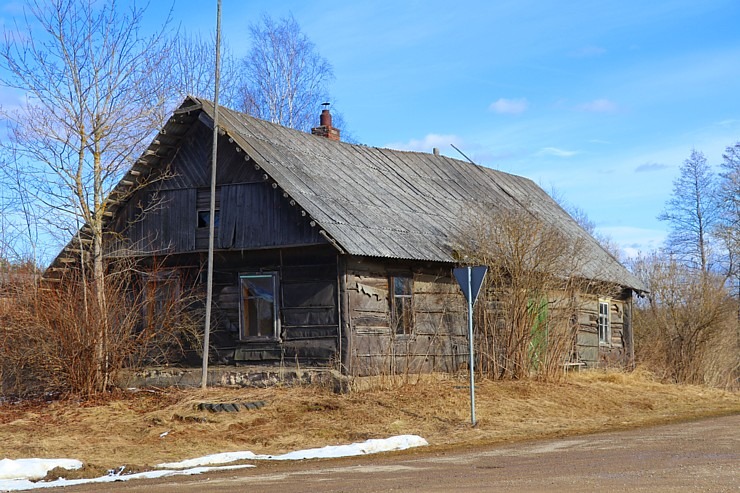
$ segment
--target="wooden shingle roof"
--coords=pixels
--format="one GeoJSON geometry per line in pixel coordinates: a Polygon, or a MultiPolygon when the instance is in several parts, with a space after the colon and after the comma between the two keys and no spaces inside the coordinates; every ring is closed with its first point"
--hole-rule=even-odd
{"type": "MultiPolygon", "coordinates": [[[[464,218],[472,212],[522,208],[555,226],[567,236],[583,239],[586,244],[582,275],[586,278],[610,282],[644,292],[644,285],[575,222],[554,200],[530,179],[438,155],[370,147],[334,141],[272,124],[219,106],[219,125],[265,172],[282,189],[348,254],[364,256],[446,262],[455,262],[454,253],[466,222],[464,218]]],[[[204,99],[190,98],[183,105],[200,106],[205,114],[213,118],[213,103],[204,99]]]]}
{"type": "MultiPolygon", "coordinates": [[[[277,125],[219,106],[219,127],[265,174],[279,188],[318,225],[323,233],[341,252],[362,256],[456,263],[455,252],[465,231],[466,217],[476,212],[523,209],[555,226],[567,236],[581,239],[586,245],[581,274],[584,278],[608,282],[646,292],[645,286],[586,232],[546,193],[529,179],[443,156],[356,145],[335,141],[277,125]]],[[[175,112],[141,157],[111,193],[111,197],[124,196],[139,174],[166,161],[190,126],[199,120],[212,126],[214,109],[211,101],[189,96],[175,112]]],[[[46,270],[45,278],[52,280],[87,247],[85,225],[46,270]]]]}

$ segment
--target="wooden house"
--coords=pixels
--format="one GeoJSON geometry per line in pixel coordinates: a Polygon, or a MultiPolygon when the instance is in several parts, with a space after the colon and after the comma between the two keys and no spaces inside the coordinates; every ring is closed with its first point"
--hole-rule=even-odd
{"type": "MultiPolygon", "coordinates": [[[[213,103],[188,96],[113,193],[122,193],[142,176],[166,169],[171,177],[134,192],[114,207],[107,228],[122,235],[125,249],[144,260],[156,257],[164,260],[167,275],[157,274],[161,286],[176,294],[180,280],[198,276],[207,254],[209,221],[215,220],[214,309],[216,323],[212,361],[229,365],[265,364],[338,365],[348,374],[365,375],[385,371],[454,370],[467,362],[466,314],[463,299],[450,273],[458,263],[455,253],[469,211],[522,207],[588,244],[581,275],[617,286],[619,295],[604,299],[597,293],[586,294],[576,343],[580,359],[588,365],[629,363],[632,348],[631,301],[633,293],[644,286],[580,227],[532,180],[438,155],[369,147],[341,142],[326,109],[313,135],[275,125],[226,108],[219,108],[216,215],[209,217],[213,103]]],[[[62,253],[51,267],[65,267],[58,259],[74,256],[62,253]]],[[[66,249],[77,249],[74,238],[66,249]]],[[[60,271],[50,269],[47,277],[60,271]]]]}

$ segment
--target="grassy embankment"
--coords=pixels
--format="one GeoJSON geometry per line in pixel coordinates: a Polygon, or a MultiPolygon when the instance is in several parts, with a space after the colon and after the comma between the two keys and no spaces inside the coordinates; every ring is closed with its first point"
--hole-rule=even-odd
{"type": "Polygon", "coordinates": [[[83,475],[96,475],[103,469],[126,465],[135,471],[160,462],[183,459],[219,452],[242,450],[271,454],[402,434],[420,434],[434,447],[490,443],[595,432],[740,412],[740,393],[702,387],[660,384],[642,371],[631,373],[584,372],[571,374],[558,383],[530,381],[498,382],[478,381],[476,394],[478,427],[470,427],[468,386],[466,378],[430,377],[389,385],[388,378],[371,382],[367,389],[339,395],[317,387],[278,387],[263,389],[158,390],[119,394],[98,403],[56,402],[7,404],[0,407],[0,458],[77,458],[88,464],[83,475]],[[195,410],[196,403],[203,402],[237,402],[266,401],[265,407],[237,413],[213,413],[195,410]]]}

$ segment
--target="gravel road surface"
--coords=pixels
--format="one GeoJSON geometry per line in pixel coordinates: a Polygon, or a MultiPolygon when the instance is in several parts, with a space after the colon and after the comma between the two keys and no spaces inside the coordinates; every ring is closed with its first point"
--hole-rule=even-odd
{"type": "Polygon", "coordinates": [[[697,421],[591,435],[491,446],[445,450],[419,449],[410,452],[332,460],[279,463],[258,463],[256,468],[198,476],[65,488],[64,493],[102,491],[199,493],[204,492],[384,492],[388,491],[431,492],[470,492],[493,491],[532,492],[614,491],[655,492],[698,491],[707,492],[740,492],[740,414],[697,421]]]}

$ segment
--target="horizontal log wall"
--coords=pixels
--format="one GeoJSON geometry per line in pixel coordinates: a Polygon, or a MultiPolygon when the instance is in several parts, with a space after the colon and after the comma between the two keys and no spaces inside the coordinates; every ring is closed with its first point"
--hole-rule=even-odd
{"type": "Polygon", "coordinates": [[[218,285],[214,287],[218,314],[222,320],[221,324],[230,335],[230,341],[222,341],[221,348],[226,363],[273,363],[315,365],[330,365],[336,357],[338,350],[339,329],[337,304],[338,292],[336,254],[329,249],[284,249],[280,251],[246,252],[244,256],[224,255],[218,265],[218,285]],[[278,272],[279,306],[279,340],[260,340],[240,339],[240,308],[239,273],[261,272],[278,272]]]}
{"type": "Polygon", "coordinates": [[[347,288],[349,311],[349,328],[351,332],[350,367],[355,375],[399,374],[438,371],[455,371],[467,362],[466,312],[463,297],[454,281],[447,275],[432,268],[413,268],[364,261],[366,262],[349,262],[347,269],[347,288]],[[391,303],[388,278],[393,275],[412,275],[414,280],[412,297],[413,315],[413,327],[410,334],[399,334],[391,328],[391,303]]]}
{"type": "Polygon", "coordinates": [[[577,315],[578,319],[578,329],[576,347],[579,359],[589,367],[625,367],[629,364],[631,344],[629,308],[629,300],[624,293],[617,298],[600,297],[593,294],[579,294],[577,315]],[[598,331],[599,305],[600,300],[609,302],[611,337],[609,343],[600,343],[598,331]]]}

